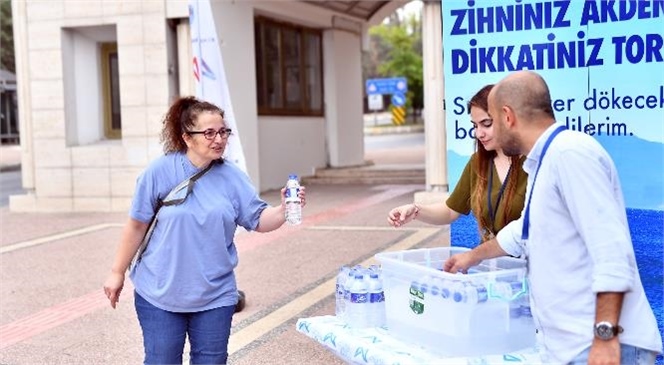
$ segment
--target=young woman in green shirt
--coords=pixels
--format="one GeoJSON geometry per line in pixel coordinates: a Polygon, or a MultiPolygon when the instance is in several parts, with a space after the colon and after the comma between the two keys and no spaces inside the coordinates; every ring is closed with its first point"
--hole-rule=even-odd
{"type": "Polygon", "coordinates": [[[395,227],[399,227],[415,219],[431,224],[443,225],[452,223],[462,214],[466,215],[472,211],[477,220],[482,242],[491,239],[501,229],[510,222],[519,218],[524,204],[527,175],[522,168],[525,157],[516,156],[508,157],[498,148],[493,136],[493,122],[488,114],[488,95],[493,85],[486,85],[473,96],[468,103],[468,108],[475,131],[476,143],[476,151],[469,160],[454,190],[444,204],[438,203],[425,205],[407,204],[392,209],[388,214],[388,223],[395,227]]]}

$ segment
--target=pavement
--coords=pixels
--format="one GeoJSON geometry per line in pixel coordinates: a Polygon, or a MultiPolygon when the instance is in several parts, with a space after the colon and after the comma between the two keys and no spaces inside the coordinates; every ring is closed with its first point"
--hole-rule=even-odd
{"type": "MultiPolygon", "coordinates": [[[[298,318],[334,314],[334,279],[340,265],[369,264],[376,253],[390,250],[449,245],[449,227],[437,227],[415,222],[399,229],[388,227],[386,213],[394,206],[412,202],[414,193],[424,189],[424,185],[312,185],[307,188],[307,204],[303,213],[303,225],[286,226],[267,234],[241,232],[236,239],[240,261],[236,271],[239,287],[247,293],[247,305],[244,311],[234,316],[229,349],[229,363],[241,365],[270,364],[340,364],[344,362],[312,340],[296,331],[295,324],[298,318]]],[[[127,213],[11,213],[5,205],[0,211],[0,364],[133,364],[142,362],[142,337],[134,309],[131,284],[128,279],[118,307],[113,311],[103,294],[102,285],[109,271],[127,213]]],[[[401,152],[397,147],[373,152],[374,163],[424,163],[424,152],[409,152],[409,158],[397,157],[401,152]]],[[[15,149],[1,146],[2,166],[9,166],[15,149]]],[[[278,191],[271,191],[260,195],[271,205],[279,202],[278,191]]]]}

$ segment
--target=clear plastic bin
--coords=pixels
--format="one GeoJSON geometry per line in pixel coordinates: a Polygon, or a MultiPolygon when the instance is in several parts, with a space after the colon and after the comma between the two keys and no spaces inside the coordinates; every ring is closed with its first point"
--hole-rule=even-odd
{"type": "Polygon", "coordinates": [[[534,346],[535,342],[535,331],[529,305],[526,276],[526,260],[504,257],[484,261],[479,265],[470,269],[467,274],[453,274],[442,271],[442,265],[449,256],[469,250],[461,247],[443,247],[430,249],[420,249],[380,253],[375,256],[382,266],[386,311],[386,321],[388,330],[394,337],[423,347],[442,356],[476,356],[506,353],[534,346]]]}

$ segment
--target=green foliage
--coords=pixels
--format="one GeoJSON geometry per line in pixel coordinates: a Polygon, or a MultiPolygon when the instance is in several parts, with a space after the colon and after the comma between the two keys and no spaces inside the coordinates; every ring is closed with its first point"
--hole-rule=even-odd
{"type": "Polygon", "coordinates": [[[12,21],[11,1],[9,0],[0,0],[0,68],[7,70],[11,72],[15,72],[14,49],[12,21]]]}
{"type": "Polygon", "coordinates": [[[373,27],[369,30],[370,42],[370,50],[366,52],[363,62],[363,69],[365,78],[389,77],[406,77],[408,82],[407,106],[417,109],[421,109],[423,105],[423,80],[421,22],[418,17],[412,15],[404,20],[394,16],[390,17],[388,22],[373,27]]]}

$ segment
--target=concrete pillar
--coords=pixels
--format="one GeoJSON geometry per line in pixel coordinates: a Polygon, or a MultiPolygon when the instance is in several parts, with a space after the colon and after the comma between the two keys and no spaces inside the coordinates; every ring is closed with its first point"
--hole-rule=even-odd
{"type": "Polygon", "coordinates": [[[423,57],[425,148],[426,191],[415,193],[415,201],[420,203],[445,201],[449,187],[448,183],[445,115],[443,107],[444,94],[442,26],[441,0],[424,0],[423,4],[422,29],[423,57]]]}
{"type": "Polygon", "coordinates": [[[364,158],[362,90],[361,41],[359,32],[353,32],[343,29],[331,29],[323,31],[324,82],[324,88],[327,146],[329,165],[333,167],[344,167],[364,165],[364,158]]]}

